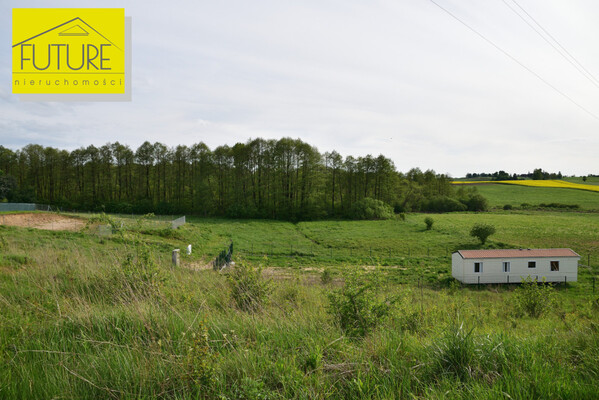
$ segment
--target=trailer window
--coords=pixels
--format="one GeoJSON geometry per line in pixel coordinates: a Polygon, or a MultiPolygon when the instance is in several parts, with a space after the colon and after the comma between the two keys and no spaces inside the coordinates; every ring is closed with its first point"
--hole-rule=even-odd
{"type": "Polygon", "coordinates": [[[510,272],[510,262],[503,262],[503,272],[510,272]]]}
{"type": "Polygon", "coordinates": [[[474,273],[481,273],[482,271],[482,263],[480,262],[475,262],[474,265],[474,273]]]}
{"type": "Polygon", "coordinates": [[[528,264],[528,268],[536,268],[536,261],[529,261],[528,264]]]}
{"type": "Polygon", "coordinates": [[[559,261],[550,261],[551,271],[559,271],[559,261]]]}

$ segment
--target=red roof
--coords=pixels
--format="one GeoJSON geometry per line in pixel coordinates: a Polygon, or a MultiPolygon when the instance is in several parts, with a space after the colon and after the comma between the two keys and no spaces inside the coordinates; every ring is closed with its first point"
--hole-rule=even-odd
{"type": "Polygon", "coordinates": [[[481,250],[458,250],[457,252],[465,259],[499,258],[525,258],[548,257],[581,257],[575,252],[568,248],[558,248],[554,249],[503,249],[481,250]]]}

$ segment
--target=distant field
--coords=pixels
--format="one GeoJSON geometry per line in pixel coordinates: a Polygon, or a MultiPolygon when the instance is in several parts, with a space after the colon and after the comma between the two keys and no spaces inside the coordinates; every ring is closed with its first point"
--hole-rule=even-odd
{"type": "Polygon", "coordinates": [[[527,203],[537,205],[541,203],[579,204],[582,209],[589,210],[599,210],[599,193],[571,189],[555,188],[533,187],[514,185],[492,184],[476,185],[478,191],[489,200],[491,207],[501,207],[506,204],[510,204],[513,206],[518,206],[523,203],[527,203]]]}
{"type": "Polygon", "coordinates": [[[562,180],[522,180],[486,181],[461,181],[453,181],[454,184],[458,185],[501,184],[517,185],[531,187],[561,188],[566,188],[583,190],[599,192],[599,185],[575,183],[562,180]]]}
{"type": "Polygon", "coordinates": [[[582,177],[567,177],[562,180],[566,181],[579,184],[598,185],[599,185],[599,177],[587,177],[587,181],[583,181],[582,177]]]}

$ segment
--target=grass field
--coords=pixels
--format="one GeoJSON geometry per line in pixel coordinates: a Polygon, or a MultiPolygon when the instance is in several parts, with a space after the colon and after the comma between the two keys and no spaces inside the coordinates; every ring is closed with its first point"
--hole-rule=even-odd
{"type": "Polygon", "coordinates": [[[524,203],[535,205],[545,203],[578,204],[582,210],[599,210],[599,193],[572,189],[533,187],[529,187],[514,185],[487,184],[476,186],[479,193],[487,198],[491,207],[500,208],[507,204],[517,207],[524,203]]]}
{"type": "Polygon", "coordinates": [[[599,373],[599,300],[593,292],[591,276],[599,272],[599,213],[533,212],[458,213],[431,215],[435,222],[431,231],[425,231],[424,214],[408,214],[405,221],[327,221],[292,223],[273,221],[206,219],[189,218],[186,225],[172,232],[165,223],[117,215],[112,220],[125,229],[108,237],[99,236],[93,227],[78,232],[52,231],[0,226],[0,398],[188,399],[217,398],[225,399],[394,398],[417,399],[596,398],[599,373]],[[591,254],[592,270],[580,267],[580,282],[550,290],[555,298],[549,311],[537,319],[519,312],[516,286],[461,287],[449,280],[449,253],[455,249],[480,247],[467,233],[475,222],[492,223],[497,229],[489,247],[570,247],[584,256],[591,254]],[[345,273],[358,266],[366,278],[377,278],[374,297],[381,300],[389,295],[395,301],[390,313],[363,338],[351,337],[336,323],[329,305],[329,294],[339,290],[347,279],[345,273]],[[264,276],[272,280],[266,303],[256,312],[243,311],[233,302],[229,274],[212,271],[208,262],[232,240],[236,262],[265,265],[264,276]],[[170,262],[171,249],[193,244],[193,255],[182,254],[182,265],[176,269],[170,262]],[[323,269],[333,272],[330,284],[320,281],[323,269]]]}

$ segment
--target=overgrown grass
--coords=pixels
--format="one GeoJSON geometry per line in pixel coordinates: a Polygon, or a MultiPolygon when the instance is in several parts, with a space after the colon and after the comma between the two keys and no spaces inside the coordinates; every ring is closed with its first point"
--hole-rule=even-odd
{"type": "Polygon", "coordinates": [[[551,289],[556,305],[537,318],[521,315],[515,305],[516,293],[511,286],[463,287],[455,283],[440,286],[438,276],[449,273],[445,247],[477,244],[467,233],[474,222],[489,222],[498,227],[492,243],[519,246],[562,244],[581,252],[592,249],[598,233],[595,214],[551,213],[435,215],[435,229],[426,232],[422,215],[408,215],[405,221],[321,222],[293,224],[265,221],[196,220],[177,230],[176,238],[145,227],[127,229],[122,236],[100,237],[90,232],[55,232],[0,227],[0,398],[200,399],[205,398],[242,399],[336,398],[340,399],[553,398],[596,399],[599,366],[599,300],[585,283],[573,283],[566,289],[551,289]],[[348,334],[330,313],[329,294],[344,287],[343,269],[363,267],[364,276],[377,276],[376,299],[394,298],[397,302],[359,338],[348,334]],[[239,308],[225,274],[195,267],[218,252],[230,239],[251,257],[243,262],[266,265],[262,277],[272,280],[271,290],[260,294],[268,299],[250,313],[239,308]],[[194,249],[192,256],[182,255],[182,267],[171,266],[170,251],[191,243],[194,249]],[[303,255],[303,249],[287,250],[289,242],[315,247],[314,255],[303,255]],[[369,256],[370,249],[397,249],[398,256],[369,256]],[[327,256],[329,251],[354,251],[353,256],[327,256]],[[251,253],[246,245],[252,242],[261,245],[251,253]],[[262,253],[272,243],[274,255],[262,253]],[[329,278],[321,280],[323,267],[329,278]]]}

